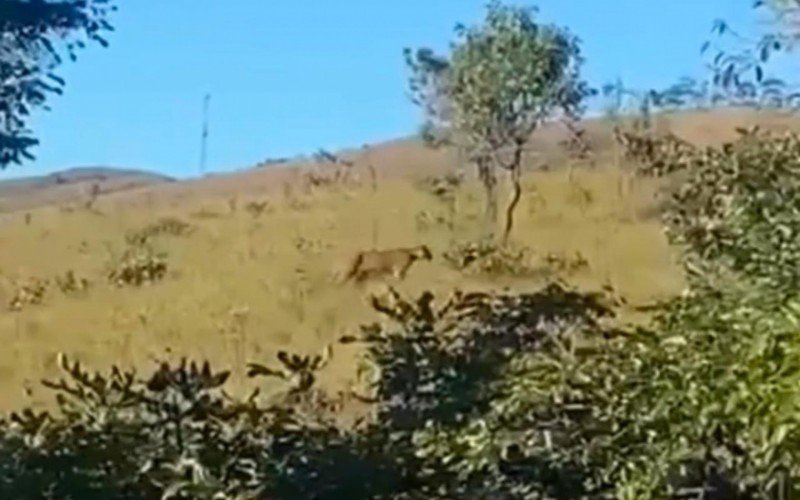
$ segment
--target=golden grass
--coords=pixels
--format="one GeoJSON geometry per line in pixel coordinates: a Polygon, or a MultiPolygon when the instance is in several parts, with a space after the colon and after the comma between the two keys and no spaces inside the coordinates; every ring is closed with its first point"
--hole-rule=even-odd
{"type": "MultiPolygon", "coordinates": [[[[86,295],[66,296],[52,286],[43,305],[27,306],[21,312],[0,311],[0,330],[5,348],[0,351],[0,410],[5,411],[26,404],[37,406],[50,399],[37,382],[44,377],[57,376],[56,353],[62,351],[94,367],[104,368],[115,362],[149,369],[155,358],[170,353],[208,359],[216,366],[234,368],[233,386],[241,391],[248,386],[242,375],[245,361],[271,362],[277,349],[305,352],[315,351],[363,322],[378,319],[364,300],[364,289],[334,284],[335,273],[355,251],[374,246],[384,248],[425,243],[434,250],[434,261],[417,264],[398,288],[413,295],[426,288],[446,294],[454,287],[535,287],[539,282],[509,278],[490,281],[465,277],[446,267],[441,255],[451,240],[476,237],[482,210],[481,191],[473,186],[459,193],[456,226],[452,232],[443,225],[421,229],[416,221],[420,210],[445,213],[444,206],[403,179],[382,181],[375,193],[368,186],[354,191],[291,192],[292,204],[279,194],[272,195],[271,209],[256,217],[244,207],[256,197],[229,202],[229,197],[174,202],[140,208],[102,198],[96,207],[103,215],[79,211],[66,213],[54,207],[33,211],[29,226],[21,213],[0,226],[0,296],[3,308],[13,295],[13,279],[30,277],[51,278],[70,270],[95,282],[86,295]],[[110,287],[104,275],[110,252],[122,252],[125,232],[150,224],[162,216],[177,216],[198,228],[187,237],[158,237],[154,243],[168,254],[170,275],[160,283],[139,289],[110,287]]],[[[572,254],[579,249],[590,267],[568,279],[579,285],[594,288],[610,283],[633,304],[647,302],[680,291],[684,282],[657,219],[643,217],[653,203],[654,184],[638,180],[627,190],[620,188],[624,173],[617,168],[605,167],[594,170],[561,170],[528,175],[513,239],[538,253],[557,252],[572,254]]],[[[327,387],[341,387],[355,374],[355,348],[337,348],[321,382],[327,387]]]]}

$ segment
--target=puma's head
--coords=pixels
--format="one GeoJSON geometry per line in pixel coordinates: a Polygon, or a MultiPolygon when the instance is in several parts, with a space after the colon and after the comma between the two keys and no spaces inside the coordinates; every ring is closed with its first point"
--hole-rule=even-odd
{"type": "Polygon", "coordinates": [[[421,245],[415,249],[414,255],[419,259],[428,260],[428,261],[432,260],[432,253],[429,248],[425,245],[421,245]]]}

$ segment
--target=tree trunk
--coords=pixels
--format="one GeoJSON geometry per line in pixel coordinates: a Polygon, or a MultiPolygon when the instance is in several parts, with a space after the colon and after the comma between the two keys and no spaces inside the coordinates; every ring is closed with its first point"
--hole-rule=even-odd
{"type": "Polygon", "coordinates": [[[513,192],[511,199],[506,209],[504,230],[501,244],[506,245],[513,227],[514,221],[514,214],[521,197],[522,192],[520,178],[521,180],[521,172],[525,140],[519,138],[515,144],[515,148],[512,161],[506,168],[509,172],[512,184],[513,192]]]}
{"type": "Polygon", "coordinates": [[[485,194],[484,223],[490,234],[494,232],[495,226],[497,222],[498,209],[497,190],[497,178],[489,159],[482,159],[477,162],[479,178],[484,186],[485,194]]]}
{"type": "Polygon", "coordinates": [[[522,192],[520,180],[520,165],[518,164],[512,168],[510,172],[512,184],[513,192],[511,199],[506,209],[504,230],[502,239],[503,245],[506,245],[514,224],[514,213],[519,202],[520,201],[522,192]]]}

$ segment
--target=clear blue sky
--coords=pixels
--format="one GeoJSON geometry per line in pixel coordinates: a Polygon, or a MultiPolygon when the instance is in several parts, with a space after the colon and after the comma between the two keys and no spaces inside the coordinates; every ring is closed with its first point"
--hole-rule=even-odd
{"type": "MultiPolygon", "coordinates": [[[[73,166],[99,165],[151,169],[181,177],[197,175],[199,157],[202,99],[206,91],[211,93],[208,170],[215,172],[247,167],[264,159],[312,152],[320,147],[334,150],[414,133],[421,115],[405,96],[406,71],[402,56],[403,47],[429,46],[445,50],[456,22],[472,23],[481,20],[485,0],[304,0],[300,1],[256,0],[215,1],[211,0],[121,0],[109,49],[93,46],[81,53],[76,63],[66,63],[61,74],[68,80],[65,95],[51,99],[52,112],[38,111],[31,124],[42,142],[35,162],[3,172],[0,178],[35,175],[73,166]]],[[[663,87],[683,75],[699,75],[703,68],[698,48],[708,36],[713,18],[722,17],[744,30],[753,29],[756,17],[749,0],[538,0],[542,19],[567,26],[583,40],[586,59],[585,76],[596,85],[621,77],[629,87],[663,87]]]]}

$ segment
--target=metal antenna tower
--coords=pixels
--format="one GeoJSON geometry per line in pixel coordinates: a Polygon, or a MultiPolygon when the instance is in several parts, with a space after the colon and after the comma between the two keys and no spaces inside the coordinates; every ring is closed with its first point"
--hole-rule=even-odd
{"type": "Polygon", "coordinates": [[[208,128],[208,112],[211,95],[207,93],[204,97],[203,108],[203,120],[201,142],[201,150],[199,170],[201,176],[205,174],[206,167],[207,147],[207,140],[209,131],[208,128]]]}

